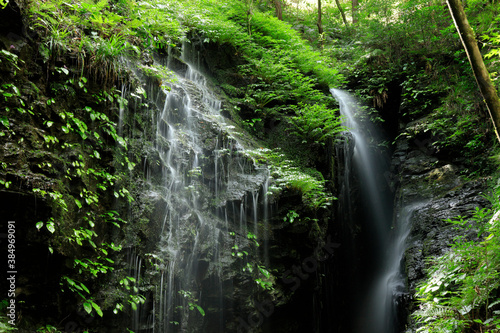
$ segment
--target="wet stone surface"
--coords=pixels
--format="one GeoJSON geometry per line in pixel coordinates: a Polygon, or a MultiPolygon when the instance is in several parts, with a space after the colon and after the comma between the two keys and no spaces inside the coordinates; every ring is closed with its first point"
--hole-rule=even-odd
{"type": "MultiPolygon", "coordinates": [[[[405,255],[405,269],[407,280],[408,294],[402,298],[402,311],[408,315],[413,312],[415,287],[425,276],[425,271],[428,266],[426,260],[432,257],[439,256],[447,252],[454,240],[459,234],[454,225],[445,221],[460,216],[468,219],[476,207],[488,207],[489,203],[482,195],[486,194],[487,184],[485,179],[467,180],[461,175],[462,167],[435,155],[435,151],[422,144],[422,140],[410,139],[402,136],[398,138],[392,161],[391,170],[395,176],[395,212],[401,211],[407,205],[419,202],[424,204],[413,213],[410,221],[411,231],[407,241],[407,249],[405,255]]],[[[475,237],[475,232],[471,231],[469,237],[475,237]]],[[[407,126],[417,126],[416,122],[407,126]]],[[[413,326],[410,321],[409,327],[413,326]]]]}

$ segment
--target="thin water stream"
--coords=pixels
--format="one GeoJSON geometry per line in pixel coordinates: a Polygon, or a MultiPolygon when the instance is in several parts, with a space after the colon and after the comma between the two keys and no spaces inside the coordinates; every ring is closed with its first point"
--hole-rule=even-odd
{"type": "Polygon", "coordinates": [[[384,182],[384,177],[388,172],[387,161],[376,147],[378,141],[376,128],[359,121],[360,110],[355,99],[349,93],[332,88],[331,93],[339,101],[341,115],[344,116],[344,126],[349,130],[337,152],[343,153],[342,174],[338,176],[341,180],[339,214],[345,227],[350,230],[347,234],[358,240],[351,244],[352,262],[355,267],[350,270],[352,282],[349,287],[358,291],[343,296],[352,298],[354,304],[350,310],[353,314],[350,318],[350,331],[357,333],[398,333],[398,300],[406,288],[402,265],[406,244],[406,239],[411,229],[410,221],[411,213],[421,205],[415,204],[403,207],[393,220],[392,195],[384,182]]]}
{"type": "Polygon", "coordinates": [[[398,302],[401,301],[403,295],[407,292],[403,266],[404,254],[407,247],[407,238],[411,230],[411,218],[414,211],[423,206],[423,203],[414,203],[403,207],[398,215],[395,228],[387,248],[387,254],[381,264],[383,268],[373,284],[366,305],[370,315],[362,326],[362,332],[391,332],[398,333],[403,323],[398,322],[399,318],[398,311],[400,310],[398,302]]]}

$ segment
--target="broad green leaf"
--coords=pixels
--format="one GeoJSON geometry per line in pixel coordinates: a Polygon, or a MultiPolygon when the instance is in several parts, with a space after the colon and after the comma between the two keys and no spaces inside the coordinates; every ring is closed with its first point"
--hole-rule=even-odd
{"type": "Polygon", "coordinates": [[[48,222],[46,225],[47,230],[51,233],[54,233],[55,231],[55,224],[52,222],[48,222]]]}
{"type": "Polygon", "coordinates": [[[90,294],[90,292],[86,285],[85,285],[82,283],[80,283],[80,285],[84,291],[85,290],[87,293],[88,294],[90,294]]]}
{"type": "Polygon", "coordinates": [[[5,116],[0,116],[0,123],[7,128],[9,128],[9,121],[7,117],[5,116]]]}
{"type": "Polygon", "coordinates": [[[270,276],[270,272],[264,268],[260,266],[259,265],[259,269],[262,274],[267,278],[271,277],[270,276]]]}
{"type": "Polygon", "coordinates": [[[81,202],[77,199],[75,197],[75,203],[78,207],[80,210],[82,207],[82,206],[81,202]]]}
{"type": "Polygon", "coordinates": [[[92,306],[90,302],[89,301],[85,301],[83,304],[83,306],[86,312],[89,314],[92,312],[92,306]]]}
{"type": "Polygon", "coordinates": [[[199,305],[195,305],[198,310],[202,316],[205,316],[205,313],[203,309],[199,305]]]}
{"type": "Polygon", "coordinates": [[[92,301],[90,301],[92,305],[92,306],[100,317],[104,316],[103,315],[103,313],[99,305],[98,305],[92,301]]]}

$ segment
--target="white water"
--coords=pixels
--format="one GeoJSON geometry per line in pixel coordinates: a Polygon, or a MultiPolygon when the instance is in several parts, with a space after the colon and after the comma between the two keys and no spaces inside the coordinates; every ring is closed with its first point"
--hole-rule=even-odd
{"type": "Polygon", "coordinates": [[[397,319],[398,302],[406,291],[405,277],[402,271],[402,265],[405,251],[407,247],[407,238],[411,230],[411,218],[414,211],[423,206],[420,202],[408,205],[402,209],[397,219],[396,226],[387,250],[387,256],[384,261],[382,273],[375,282],[372,289],[372,293],[369,299],[368,306],[371,312],[368,322],[364,323],[363,327],[363,332],[395,332],[396,327],[394,325],[397,319]]]}
{"type": "Polygon", "coordinates": [[[378,244],[384,244],[387,240],[387,227],[390,225],[391,217],[385,209],[386,205],[385,199],[380,192],[380,187],[377,181],[379,171],[376,167],[377,163],[375,153],[370,146],[369,129],[360,125],[356,118],[358,111],[358,105],[356,101],[351,95],[344,91],[336,89],[331,89],[331,93],[338,100],[340,107],[340,112],[344,119],[343,126],[347,128],[354,140],[354,150],[352,158],[352,162],[362,185],[369,208],[372,214],[374,236],[378,244]]]}
{"type": "MultiPolygon", "coordinates": [[[[163,82],[172,88],[160,91],[154,84],[146,86],[149,102],[156,105],[160,112],[151,118],[154,128],[153,154],[144,162],[144,174],[152,190],[146,195],[164,204],[161,221],[150,221],[151,227],[158,231],[160,241],[153,255],[159,268],[158,272],[147,272],[141,268],[142,262],[134,252],[131,260],[131,275],[139,280],[155,278],[158,282],[154,289],[149,291],[147,303],[137,310],[131,324],[134,330],[141,333],[200,332],[208,325],[212,331],[217,330],[223,333],[225,322],[230,320],[224,313],[232,310],[231,281],[224,281],[224,270],[230,269],[232,261],[245,265],[242,259],[231,257],[231,249],[235,244],[241,249],[248,245],[247,233],[251,232],[259,237],[258,242],[265,245],[258,249],[253,260],[259,259],[267,263],[267,244],[264,239],[269,211],[267,195],[269,184],[269,170],[258,166],[245,152],[243,146],[232,132],[233,127],[220,113],[221,101],[217,99],[210,88],[206,78],[188,62],[191,56],[185,55],[187,69],[183,76],[176,75],[176,82],[163,82]],[[205,316],[200,313],[194,304],[202,308],[205,316]]],[[[124,115],[120,110],[120,121],[124,115]]]]}
{"type": "Polygon", "coordinates": [[[405,281],[401,271],[401,264],[406,246],[406,239],[410,231],[409,218],[418,205],[405,207],[396,221],[394,230],[390,229],[392,222],[391,197],[380,183],[385,170],[373,147],[373,138],[370,136],[376,133],[376,129],[363,125],[357,120],[357,115],[360,111],[356,100],[346,92],[332,88],[331,93],[339,101],[341,115],[345,117],[344,126],[348,128],[354,142],[353,144],[344,143],[342,150],[344,154],[342,182],[340,194],[341,198],[340,216],[344,219],[344,223],[349,225],[351,237],[356,235],[354,224],[359,223],[362,231],[365,235],[364,244],[356,244],[352,245],[354,256],[363,255],[363,259],[356,258],[358,265],[363,266],[363,271],[359,268],[352,270],[353,280],[351,287],[359,290],[357,294],[353,292],[355,305],[351,310],[358,312],[351,317],[354,322],[353,331],[357,333],[393,333],[396,329],[398,295],[405,291],[405,281]],[[350,197],[353,191],[352,182],[354,178],[358,180],[360,195],[355,199],[350,197]],[[360,208],[367,211],[360,214],[363,221],[355,221],[356,209],[360,208]],[[362,249],[357,253],[358,248],[362,249]]]}
{"type": "MultiPolygon", "coordinates": [[[[166,210],[161,239],[161,252],[168,263],[162,272],[159,296],[155,297],[159,300],[158,332],[173,332],[189,329],[190,316],[202,320],[199,313],[193,313],[192,304],[203,305],[205,295],[199,285],[200,264],[209,265],[217,263],[220,249],[219,239],[224,225],[220,225],[218,220],[207,215],[200,206],[201,198],[199,178],[201,172],[199,160],[205,157],[200,144],[200,133],[202,125],[209,117],[218,115],[220,108],[220,102],[208,92],[205,78],[189,64],[184,78],[180,77],[167,95],[163,112],[158,121],[157,142],[168,142],[167,147],[157,146],[164,168],[166,210]],[[212,254],[211,258],[201,259],[203,248],[212,247],[208,251],[212,254]]],[[[221,278],[219,269],[214,269],[213,273],[219,300],[222,304],[221,278]]],[[[219,177],[216,166],[215,179],[219,177]]],[[[215,161],[219,161],[219,156],[215,155],[215,161]]],[[[216,181],[216,193],[219,186],[216,181]]],[[[202,267],[204,271],[210,267],[202,267]]]]}

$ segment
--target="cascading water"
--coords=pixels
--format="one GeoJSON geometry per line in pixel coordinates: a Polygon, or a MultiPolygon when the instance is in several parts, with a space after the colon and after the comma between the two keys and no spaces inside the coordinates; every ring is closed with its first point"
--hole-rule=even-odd
{"type": "MultiPolygon", "coordinates": [[[[242,145],[232,134],[233,127],[220,114],[221,103],[208,87],[207,79],[187,61],[190,57],[188,49],[184,49],[182,75],[176,75],[163,82],[171,88],[165,90],[158,88],[158,84],[148,84],[146,88],[148,99],[161,110],[157,117],[153,117],[154,137],[152,152],[145,163],[145,174],[153,189],[148,195],[163,203],[163,209],[154,216],[161,216],[158,226],[159,244],[154,255],[159,272],[142,272],[143,276],[156,275],[156,286],[150,291],[146,304],[140,309],[141,319],[133,318],[134,331],[138,333],[199,332],[224,332],[228,313],[234,309],[231,264],[242,260],[231,255],[231,248],[248,246],[248,231],[260,237],[266,232],[268,213],[267,189],[269,180],[269,171],[263,167],[259,167],[245,151],[242,145]]],[[[258,256],[262,262],[266,262],[267,249],[265,247],[258,256]]],[[[133,275],[140,277],[138,272],[134,270],[133,275]]],[[[139,261],[132,259],[135,267],[139,261]]],[[[166,58],[166,65],[173,61],[166,58]]]]}
{"type": "Polygon", "coordinates": [[[349,130],[349,134],[345,136],[342,145],[338,147],[337,152],[343,153],[342,174],[338,175],[340,181],[339,214],[344,229],[343,234],[356,240],[350,246],[348,255],[344,258],[345,266],[351,265],[345,273],[351,275],[344,279],[348,291],[343,293],[343,298],[350,299],[352,304],[346,322],[341,326],[357,333],[395,333],[397,315],[393,309],[394,298],[393,294],[397,293],[404,284],[400,270],[400,265],[404,250],[404,244],[408,231],[406,219],[398,226],[399,218],[396,222],[396,233],[391,239],[392,212],[392,196],[383,177],[388,174],[387,159],[374,149],[379,138],[374,138],[377,129],[366,125],[357,120],[358,106],[354,98],[344,91],[332,89],[331,93],[339,102],[341,115],[345,116],[343,125],[349,130]]]}
{"type": "MultiPolygon", "coordinates": [[[[368,306],[371,309],[370,320],[365,326],[370,328],[370,332],[392,332],[397,333],[404,329],[403,323],[399,322],[398,305],[406,292],[405,278],[402,265],[406,248],[406,241],[411,229],[410,223],[413,212],[424,205],[420,203],[414,203],[403,207],[396,218],[396,225],[389,244],[387,255],[383,264],[384,269],[374,284],[369,301],[368,306]]],[[[365,333],[369,329],[364,329],[365,333]]]]}
{"type": "MultiPolygon", "coordinates": [[[[381,187],[379,186],[380,160],[369,146],[372,141],[368,136],[371,131],[372,135],[375,130],[361,127],[355,117],[358,107],[357,103],[354,98],[347,93],[343,91],[335,89],[331,89],[331,93],[339,101],[341,115],[344,116],[343,126],[347,128],[352,136],[354,141],[354,149],[352,159],[356,173],[359,178],[363,188],[363,195],[367,200],[365,201],[370,211],[371,218],[373,222],[372,228],[374,240],[377,244],[384,244],[387,240],[387,229],[390,225],[392,211],[387,209],[389,199],[381,195],[381,187]]],[[[348,164],[350,158],[346,158],[348,164]]]]}

